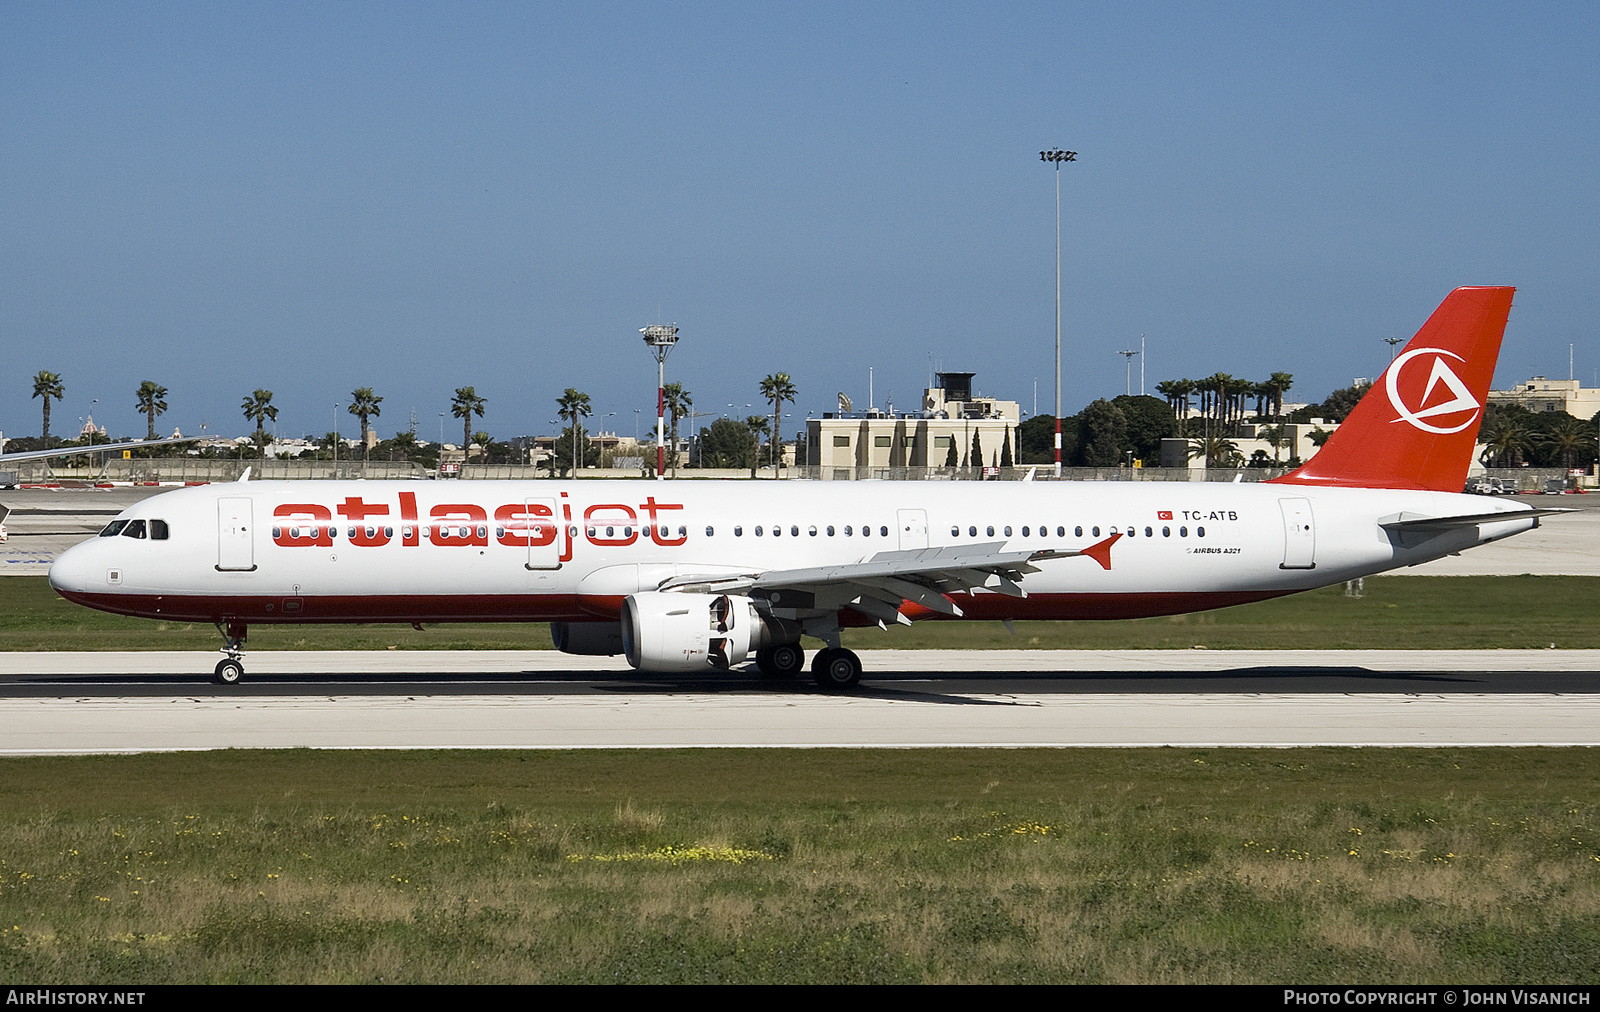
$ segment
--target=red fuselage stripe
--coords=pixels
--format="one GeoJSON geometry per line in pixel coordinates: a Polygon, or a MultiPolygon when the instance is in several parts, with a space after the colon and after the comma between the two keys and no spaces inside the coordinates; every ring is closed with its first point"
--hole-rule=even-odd
{"type": "MultiPolygon", "coordinates": [[[[109,612],[140,617],[194,622],[241,621],[262,624],[402,622],[599,621],[620,619],[622,595],[365,595],[296,597],[115,594],[60,591],[64,597],[76,603],[109,612]]],[[[1034,594],[1022,599],[992,594],[950,596],[970,620],[1088,620],[1150,617],[1214,609],[1273,598],[1293,592],[1285,589],[1229,592],[1082,594],[1034,594]]]]}

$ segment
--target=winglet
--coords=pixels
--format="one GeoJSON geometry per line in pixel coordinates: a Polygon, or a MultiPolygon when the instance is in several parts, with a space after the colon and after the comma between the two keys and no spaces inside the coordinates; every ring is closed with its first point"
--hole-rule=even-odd
{"type": "Polygon", "coordinates": [[[1110,551],[1113,544],[1124,536],[1121,532],[1115,532],[1101,542],[1082,550],[1081,554],[1091,558],[1101,565],[1103,569],[1109,571],[1111,567],[1110,551]]]}
{"type": "Polygon", "coordinates": [[[1273,482],[1287,484],[1426,490],[1460,492],[1471,461],[1514,292],[1512,287],[1469,287],[1453,290],[1324,445],[1306,464],[1273,482]]]}

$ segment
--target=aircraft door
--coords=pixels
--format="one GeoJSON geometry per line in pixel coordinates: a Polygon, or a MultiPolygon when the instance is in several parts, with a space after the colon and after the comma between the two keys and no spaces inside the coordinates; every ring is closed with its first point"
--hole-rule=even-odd
{"type": "Polygon", "coordinates": [[[899,546],[901,550],[919,549],[928,548],[928,527],[926,510],[902,509],[897,514],[899,533],[899,546]]]}
{"type": "Polygon", "coordinates": [[[1303,498],[1283,498],[1280,502],[1285,540],[1284,556],[1280,569],[1315,569],[1315,530],[1310,500],[1303,498]]]}
{"type": "Polygon", "coordinates": [[[526,568],[530,570],[555,570],[561,568],[560,559],[568,539],[568,525],[561,522],[555,499],[526,499],[524,514],[529,543],[526,568]]]}
{"type": "Polygon", "coordinates": [[[218,499],[218,559],[216,567],[217,571],[252,571],[256,568],[253,557],[253,544],[252,499],[245,497],[227,497],[218,499]]]}

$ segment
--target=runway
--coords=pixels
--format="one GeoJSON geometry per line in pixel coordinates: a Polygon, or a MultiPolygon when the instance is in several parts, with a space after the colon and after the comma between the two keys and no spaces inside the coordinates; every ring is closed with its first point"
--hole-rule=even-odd
{"type": "Polygon", "coordinates": [[[603,657],[598,664],[560,654],[503,652],[259,653],[249,658],[250,682],[228,690],[201,680],[215,654],[0,654],[0,755],[31,755],[234,748],[457,748],[1294,746],[1307,745],[1600,745],[1600,651],[872,651],[863,654],[869,673],[859,692],[833,696],[802,681],[772,681],[743,671],[716,678],[640,676],[603,657]]]}

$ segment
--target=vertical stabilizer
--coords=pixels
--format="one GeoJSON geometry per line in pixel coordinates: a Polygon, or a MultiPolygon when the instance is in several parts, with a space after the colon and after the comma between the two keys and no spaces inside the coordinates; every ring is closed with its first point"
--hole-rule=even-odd
{"type": "Polygon", "coordinates": [[[1461,491],[1471,462],[1514,291],[1513,287],[1464,287],[1453,290],[1315,456],[1302,467],[1274,481],[1286,484],[1461,491]]]}

